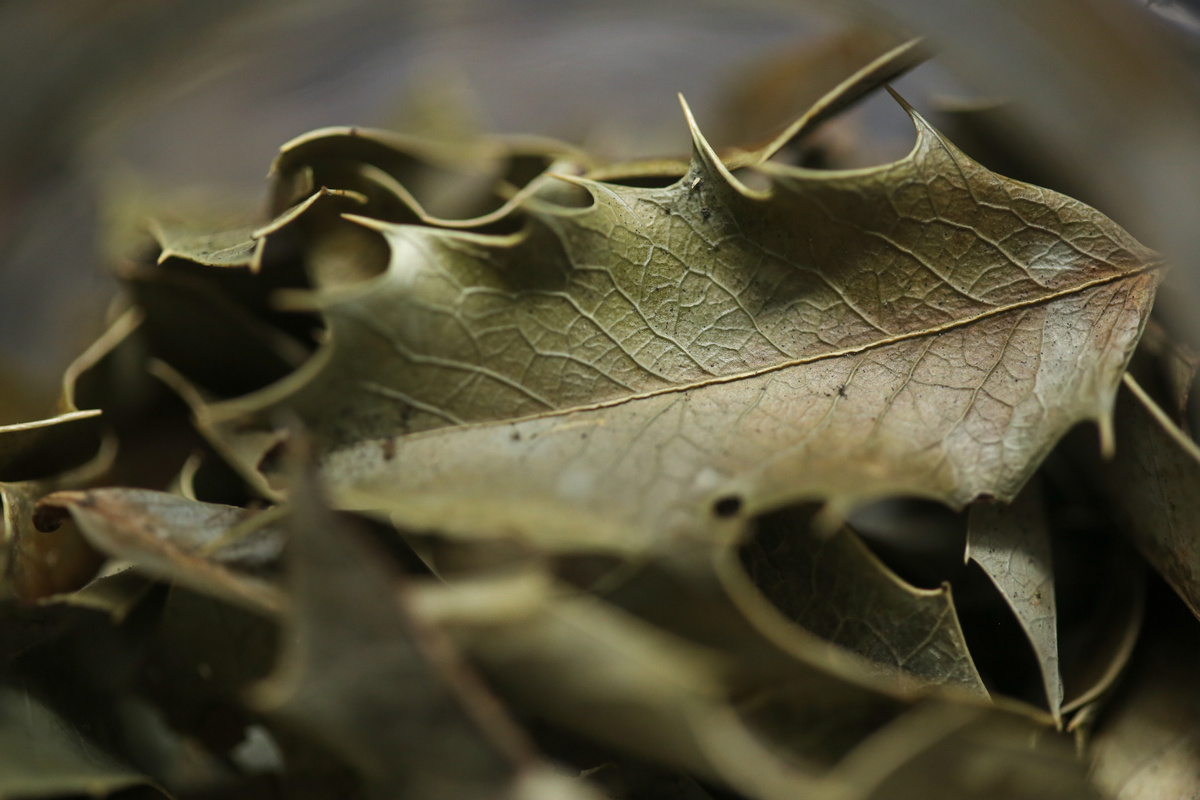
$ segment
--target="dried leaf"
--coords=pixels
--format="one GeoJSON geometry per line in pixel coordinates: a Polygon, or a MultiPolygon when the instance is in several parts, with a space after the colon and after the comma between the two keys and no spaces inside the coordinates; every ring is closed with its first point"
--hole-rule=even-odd
{"type": "MultiPolygon", "coordinates": [[[[825,95],[847,75],[858,90],[835,93],[842,103],[827,110],[803,127],[811,129],[885,82],[894,80],[920,64],[928,56],[912,41],[896,47],[894,36],[877,28],[851,27],[810,46],[798,48],[792,45],[755,62],[735,75],[721,104],[718,132],[713,141],[736,145],[772,137],[825,95]]],[[[801,136],[792,130],[789,137],[796,140],[801,136]]]]}
{"type": "Polygon", "coordinates": [[[1040,489],[1034,481],[1026,487],[1011,506],[984,504],[973,506],[970,510],[966,559],[975,561],[983,568],[1013,611],[1036,654],[1050,711],[1056,721],[1060,721],[1063,690],[1059,661],[1056,603],[1050,540],[1043,509],[1040,489]]]}
{"type": "Polygon", "coordinates": [[[53,530],[69,515],[97,550],[134,565],[140,571],[159,580],[174,581],[195,590],[268,615],[278,614],[285,605],[281,593],[272,584],[247,574],[239,574],[224,564],[261,568],[276,559],[282,545],[279,530],[268,527],[251,528],[243,526],[254,513],[241,508],[202,503],[159,492],[133,489],[101,489],[88,492],[62,491],[42,498],[31,516],[42,530],[53,530]]]}
{"type": "MultiPolygon", "coordinates": [[[[774,755],[728,702],[730,664],[717,652],[683,641],[591,597],[567,594],[520,617],[497,624],[461,624],[459,639],[505,698],[527,712],[634,754],[726,784],[751,797],[778,798],[808,794],[816,788],[819,765],[794,752],[790,764],[774,755]]],[[[834,723],[856,726],[858,713],[878,701],[860,689],[848,688],[822,699],[836,707],[844,700],[846,716],[834,723]]],[[[808,698],[814,693],[801,683],[801,692],[808,698]]]]}
{"type": "Polygon", "coordinates": [[[1118,398],[1117,427],[1117,456],[1104,467],[1104,476],[1125,528],[1135,545],[1175,590],[1194,613],[1200,618],[1200,552],[1197,548],[1200,513],[1200,449],[1147,394],[1132,376],[1126,375],[1118,398]]]}
{"type": "Polygon", "coordinates": [[[984,699],[989,696],[970,656],[954,607],[948,584],[936,590],[922,590],[907,584],[874,556],[851,529],[843,528],[831,536],[822,536],[810,528],[811,514],[783,512],[774,513],[759,521],[753,538],[743,546],[741,560],[754,583],[785,616],[812,632],[880,664],[916,675],[930,685],[950,687],[984,699]]]}
{"type": "MultiPolygon", "coordinates": [[[[433,143],[362,128],[323,129],[288,142],[273,166],[272,221],[218,232],[158,224],[159,260],[123,270],[133,307],[67,372],[64,417],[0,433],[0,481],[17,595],[32,598],[79,585],[59,562],[84,541],[134,568],[5,614],[21,624],[7,650],[52,645],[22,665],[82,664],[98,719],[152,700],[169,726],[188,732],[210,778],[247,765],[240,742],[262,713],[286,762],[236,787],[298,797],[591,798],[589,785],[550,766],[533,743],[562,735],[659,773],[687,775],[689,794],[773,800],[876,800],[926,796],[1092,798],[1095,793],[1042,712],[985,691],[948,589],[919,591],[882,565],[843,522],[859,504],[904,496],[972,509],[971,551],[1007,599],[1035,647],[1054,720],[1083,707],[1068,728],[1089,724],[1129,658],[1142,618],[1141,564],[1098,537],[1091,566],[1051,575],[1047,526],[1030,480],[1068,429],[1095,421],[1106,455],[1114,445],[1112,409],[1161,277],[1161,259],[1097,211],[1061,195],[995,175],[967,158],[904,103],[918,133],[910,155],[872,169],[821,172],[788,166],[775,156],[824,120],[925,57],[912,41],[875,58],[762,149],[715,155],[686,107],[692,158],[599,166],[571,148],[542,140],[433,143]],[[177,486],[188,498],[131,488],[86,489],[97,470],[51,440],[77,443],[76,389],[114,423],[132,486],[177,486]],[[220,476],[232,502],[286,501],[267,513],[197,501],[225,458],[253,487],[220,476]],[[61,633],[80,617],[116,626],[97,639],[61,633]],[[183,396],[212,446],[203,451],[166,384],[183,396]],[[271,581],[286,529],[290,590],[271,581]],[[150,592],[135,571],[176,586],[150,592]],[[338,515],[325,506],[316,476],[332,491],[338,515]],[[162,419],[173,433],[159,438],[148,423],[162,419]]],[[[1116,440],[1129,526],[1184,595],[1193,592],[1183,517],[1200,452],[1128,379],[1116,440]],[[1141,456],[1159,447],[1187,462],[1173,473],[1141,456]],[[1168,513],[1137,505],[1179,497],[1168,513]]],[[[1191,366],[1177,358],[1163,374],[1172,414],[1184,407],[1191,366]]],[[[598,764],[548,749],[581,770],[598,764]]]]}
{"type": "Polygon", "coordinates": [[[1087,780],[1084,764],[1075,758],[1068,739],[1047,737],[1031,720],[995,710],[929,703],[913,710],[867,742],[838,768],[834,776],[854,788],[843,796],[866,800],[912,800],[933,796],[952,797],[958,800],[1039,800],[1049,798],[1098,800],[1099,795],[1087,780]]]}
{"type": "Polygon", "coordinates": [[[1131,670],[1126,690],[1120,694],[1102,719],[1094,740],[1094,780],[1107,796],[1115,800],[1149,800],[1168,797],[1189,800],[1200,798],[1200,704],[1196,691],[1195,676],[1200,665],[1200,652],[1189,620],[1181,614],[1169,614],[1170,625],[1159,623],[1136,667],[1131,670]]]}
{"type": "Polygon", "coordinates": [[[577,149],[556,141],[529,136],[459,142],[433,141],[376,129],[333,127],[310,132],[285,143],[270,170],[275,180],[273,207],[278,212],[298,203],[324,187],[354,191],[364,198],[369,208],[365,213],[375,218],[398,222],[417,222],[448,227],[476,227],[503,218],[519,205],[527,192],[520,191],[549,166],[563,159],[583,166],[591,161],[577,149]]]}
{"type": "Polygon", "coordinates": [[[150,778],[116,759],[88,739],[81,731],[27,691],[11,686],[0,686],[0,797],[7,799],[51,798],[66,795],[103,796],[129,787],[144,786],[155,797],[168,797],[163,791],[157,790],[150,778]]]}
{"type": "Polygon", "coordinates": [[[354,531],[321,508],[311,485],[289,521],[289,564],[291,607],[285,621],[285,645],[274,673],[253,692],[253,705],[288,725],[323,742],[356,768],[375,798],[502,798],[514,791],[536,797],[535,773],[547,772],[523,734],[502,707],[459,658],[443,634],[411,615],[397,576],[389,573],[380,554],[372,552],[354,531]]]}
{"type": "Polygon", "coordinates": [[[39,532],[33,522],[33,508],[42,496],[60,489],[81,487],[96,479],[110,467],[116,446],[112,440],[101,436],[97,411],[72,411],[51,419],[0,427],[0,469],[9,482],[0,482],[0,499],[3,505],[4,533],[2,593],[28,602],[60,592],[79,588],[95,574],[102,560],[71,525],[50,534],[39,532]]]}
{"type": "Polygon", "coordinates": [[[837,512],[868,498],[909,493],[959,506],[982,494],[1011,499],[1060,435],[1081,419],[1106,423],[1115,385],[1141,330],[1157,279],[1156,258],[1098,213],[1064,197],[996,177],[964,157],[913,112],[919,140],[910,157],[874,170],[821,174],[762,164],[775,186],[766,195],[745,190],[719,163],[695,128],[693,171],[665,190],[576,180],[594,196],[591,208],[567,209],[529,200],[523,231],[503,237],[360,220],[385,235],[393,253],[388,272],[357,288],[307,296],[327,319],[331,336],[317,356],[294,374],[260,393],[207,408],[201,418],[248,473],[272,468],[265,456],[280,438],[257,428],[285,405],[311,424],[336,493],[351,487],[403,512],[411,528],[442,522],[533,530],[560,513],[619,547],[652,548],[673,530],[706,528],[712,518],[752,513],[800,499],[827,500],[837,512]]]}
{"type": "Polygon", "coordinates": [[[113,570],[110,563],[94,579],[74,591],[51,595],[40,599],[39,604],[52,605],[60,604],[97,610],[108,614],[114,624],[120,624],[146,595],[152,586],[152,582],[127,565],[120,565],[113,570]]]}
{"type": "Polygon", "coordinates": [[[259,244],[254,235],[256,226],[212,232],[199,232],[152,221],[151,230],[161,250],[158,260],[160,264],[170,258],[183,258],[200,264],[212,266],[248,267],[254,264],[259,244]]]}

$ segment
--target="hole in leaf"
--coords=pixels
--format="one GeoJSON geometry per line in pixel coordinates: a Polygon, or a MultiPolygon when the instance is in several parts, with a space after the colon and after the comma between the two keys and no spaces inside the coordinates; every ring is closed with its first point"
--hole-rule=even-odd
{"type": "Polygon", "coordinates": [[[729,518],[738,514],[741,510],[743,505],[743,501],[741,497],[737,495],[728,495],[717,499],[713,505],[713,514],[718,517],[723,518],[729,518]]]}
{"type": "Polygon", "coordinates": [[[961,573],[966,536],[966,517],[939,503],[908,498],[894,498],[868,504],[854,510],[849,516],[848,523],[876,556],[908,583],[924,589],[937,589],[943,582],[956,580],[961,573]]]}

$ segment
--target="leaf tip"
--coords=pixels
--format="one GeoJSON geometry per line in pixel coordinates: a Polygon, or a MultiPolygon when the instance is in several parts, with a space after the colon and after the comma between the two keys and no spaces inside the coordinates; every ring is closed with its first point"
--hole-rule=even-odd
{"type": "Polygon", "coordinates": [[[386,232],[393,225],[386,221],[349,212],[345,212],[339,215],[344,220],[357,224],[369,229],[382,233],[386,232]]]}
{"type": "Polygon", "coordinates": [[[885,84],[884,88],[891,96],[910,116],[917,114],[914,108],[889,84],[885,84]]]}
{"type": "Polygon", "coordinates": [[[1110,412],[1104,414],[1098,418],[1097,423],[1099,429],[1100,439],[1100,449],[1101,457],[1107,461],[1112,459],[1116,453],[1116,439],[1113,418],[1113,414],[1110,412]]]}

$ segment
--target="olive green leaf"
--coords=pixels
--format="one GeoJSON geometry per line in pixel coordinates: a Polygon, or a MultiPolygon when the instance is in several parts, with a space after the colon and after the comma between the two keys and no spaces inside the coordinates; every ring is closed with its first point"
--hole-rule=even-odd
{"type": "MultiPolygon", "coordinates": [[[[460,617],[454,629],[458,639],[504,698],[522,711],[645,759],[682,769],[729,786],[750,797],[773,798],[815,796],[827,764],[815,753],[824,749],[814,731],[798,730],[801,748],[786,747],[783,739],[771,739],[770,717],[788,713],[787,699],[771,698],[766,709],[746,708],[744,715],[731,701],[738,671],[729,658],[718,651],[692,643],[646,623],[594,597],[562,589],[552,596],[501,617],[478,615],[460,617]]],[[[868,718],[877,725],[901,706],[861,688],[819,679],[788,684],[800,696],[793,721],[803,719],[835,738],[843,726],[859,731],[868,718]],[[840,710],[842,715],[823,718],[820,711],[840,710]]],[[[465,580],[449,589],[468,592],[480,590],[465,580]]]]}
{"type": "Polygon", "coordinates": [[[475,614],[455,614],[452,629],[503,696],[523,711],[640,756],[731,787],[747,797],[774,799],[798,796],[834,800],[930,795],[941,787],[956,797],[1057,797],[1094,797],[1068,743],[1046,739],[1042,722],[982,704],[927,701],[905,710],[905,704],[885,705],[878,696],[827,681],[815,684],[806,676],[792,682],[779,675],[756,690],[723,654],[681,639],[620,612],[592,596],[562,591],[500,616],[484,612],[475,578],[434,589],[437,594],[461,592],[471,596],[475,614]],[[845,728],[859,734],[830,760],[828,740],[841,740],[845,728]],[[735,714],[727,708],[730,688],[739,687],[735,714]],[[873,719],[867,732],[859,726],[873,719]]]}
{"type": "Polygon", "coordinates": [[[485,138],[462,142],[435,141],[377,129],[334,127],[308,132],[284,144],[270,169],[274,182],[273,210],[278,213],[301,202],[323,188],[352,191],[363,197],[371,217],[397,222],[417,222],[446,227],[480,227],[509,215],[531,190],[528,186],[552,164],[571,163],[582,169],[591,164],[587,156],[567,144],[534,136],[485,138]]]}
{"type": "Polygon", "coordinates": [[[1200,654],[1190,628],[1193,622],[1182,614],[1169,614],[1167,624],[1162,620],[1150,634],[1138,662],[1127,677],[1128,688],[1118,695],[1102,719],[1094,740],[1094,780],[1107,796],[1116,800],[1148,800],[1167,797],[1194,800],[1200,797],[1200,698],[1196,692],[1195,676],[1200,664],[1200,654]]]}
{"type": "Polygon", "coordinates": [[[1133,377],[1184,432],[1188,433],[1187,407],[1193,384],[1200,366],[1200,356],[1192,348],[1174,339],[1166,329],[1152,318],[1147,325],[1128,370],[1133,377]]]}
{"type": "Polygon", "coordinates": [[[40,605],[63,605],[96,610],[108,615],[113,624],[121,624],[148,593],[154,583],[124,563],[109,561],[94,578],[80,588],[43,597],[38,600],[40,605]]]}
{"type": "Polygon", "coordinates": [[[170,581],[268,615],[279,614],[285,603],[280,591],[269,582],[251,574],[239,574],[237,568],[254,573],[275,563],[282,549],[282,532],[268,524],[279,517],[275,513],[261,512],[256,520],[255,513],[243,508],[198,502],[166,493],[145,490],[117,488],[86,491],[61,491],[42,498],[31,516],[42,531],[53,530],[69,517],[95,548],[113,558],[132,563],[139,572],[159,580],[170,581]]]}
{"type": "Polygon", "coordinates": [[[1056,721],[1060,719],[1063,690],[1059,659],[1056,602],[1050,539],[1043,510],[1040,488],[1035,480],[1030,483],[1010,506],[995,504],[979,504],[970,508],[966,558],[979,564],[998,589],[1020,623],[1037,657],[1049,708],[1056,721]]]}
{"type": "Polygon", "coordinates": [[[852,530],[846,527],[827,537],[810,528],[811,514],[787,510],[764,516],[757,524],[753,537],[742,547],[741,560],[754,583],[785,616],[820,636],[879,663],[914,674],[928,684],[956,688],[984,699],[989,696],[973,663],[957,618],[948,584],[936,590],[921,590],[906,583],[875,557],[852,530]]]}
{"type": "Polygon", "coordinates": [[[1197,548],[1197,533],[1200,522],[1200,497],[1195,489],[1200,483],[1200,448],[1154,401],[1131,375],[1126,375],[1118,398],[1116,458],[1104,465],[1104,477],[1125,528],[1135,545],[1175,590],[1194,613],[1200,617],[1200,552],[1197,548]]]}
{"type": "Polygon", "coordinates": [[[834,771],[833,778],[842,780],[852,788],[841,796],[864,800],[886,800],[938,796],[966,800],[1038,800],[1051,797],[1060,800],[1099,800],[1100,795],[1087,779],[1085,764],[1075,757],[1068,738],[1048,735],[1029,719],[992,709],[930,702],[913,709],[866,742],[834,771]]]}
{"type": "Polygon", "coordinates": [[[1011,500],[1061,434],[1080,420],[1096,420],[1107,430],[1113,391],[1140,332],[1157,282],[1156,257],[1091,208],[1048,191],[1002,179],[971,162],[912,111],[918,142],[906,159],[867,171],[816,173],[764,163],[756,167],[773,182],[769,192],[747,190],[717,159],[693,125],[693,167],[680,182],[657,190],[571,178],[592,195],[592,206],[568,209],[532,197],[521,206],[525,227],[503,236],[359,219],[385,237],[393,254],[386,273],[358,285],[290,298],[324,314],[329,338],[309,362],[273,387],[202,410],[201,421],[246,473],[271,472],[271,413],[284,406],[301,414],[326,458],[324,473],[345,503],[348,488],[402,510],[412,528],[440,521],[531,530],[557,514],[570,513],[573,527],[628,546],[653,547],[672,531],[801,499],[827,500],[836,512],[869,498],[907,493],[960,506],[983,494],[1011,500]]]}
{"type": "Polygon", "coordinates": [[[36,697],[18,686],[0,686],[0,799],[21,800],[67,796],[104,796],[117,791],[138,786],[146,787],[146,796],[165,798],[167,794],[156,788],[150,778],[118,760],[85,737],[83,733],[36,697]]]}
{"type": "Polygon", "coordinates": [[[289,518],[288,560],[290,607],[285,617],[282,653],[273,673],[253,690],[251,704],[289,727],[321,741],[357,770],[373,797],[451,799],[537,796],[538,787],[556,797],[592,797],[584,787],[553,776],[523,732],[455,650],[445,633],[414,615],[401,576],[387,568],[384,555],[369,548],[360,533],[322,507],[311,484],[289,518]]]}
{"type": "Polygon", "coordinates": [[[192,230],[151,220],[151,231],[160,248],[160,254],[158,260],[160,264],[170,258],[182,258],[210,266],[224,266],[251,267],[255,262],[259,244],[254,235],[257,226],[208,232],[192,230]]]}

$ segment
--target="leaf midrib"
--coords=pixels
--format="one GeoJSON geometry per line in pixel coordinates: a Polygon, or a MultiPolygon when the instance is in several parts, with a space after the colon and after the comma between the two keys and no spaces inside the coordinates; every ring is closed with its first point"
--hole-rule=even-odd
{"type": "MultiPolygon", "coordinates": [[[[610,408],[645,399],[744,380],[806,364],[863,353],[870,350],[946,332],[974,324],[982,320],[1019,310],[1048,304],[1059,299],[1079,294],[1099,286],[1129,280],[1164,268],[1163,262],[1159,261],[1120,273],[1101,277],[1045,295],[991,309],[966,318],[955,320],[918,331],[910,331],[856,346],[800,358],[791,359],[755,369],[622,396],[586,404],[581,404],[527,415],[465,423],[381,438],[412,440],[437,436],[464,430],[516,424],[539,419],[559,417],[575,413],[610,408]]],[[[343,450],[359,446],[360,441],[336,449],[343,450]]]]}

